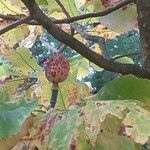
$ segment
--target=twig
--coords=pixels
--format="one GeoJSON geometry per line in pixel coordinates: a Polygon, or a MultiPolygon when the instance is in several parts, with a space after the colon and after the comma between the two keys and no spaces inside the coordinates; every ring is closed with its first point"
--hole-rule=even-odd
{"type": "MultiPolygon", "coordinates": [[[[2,14],[0,12],[0,18],[4,20],[16,21],[20,21],[19,20],[27,18],[29,16],[19,15],[14,15],[6,14],[8,15],[2,14]]],[[[33,20],[28,20],[30,21],[26,21],[27,24],[32,25],[41,25],[39,23],[33,20]]]]}
{"type": "Polygon", "coordinates": [[[115,6],[101,12],[94,13],[90,13],[78,16],[75,16],[70,18],[64,19],[53,21],[53,22],[58,24],[59,23],[70,23],[81,20],[93,17],[100,17],[105,16],[119,9],[119,8],[123,8],[122,7],[129,4],[133,2],[133,0],[124,0],[124,1],[115,6]]]}
{"type": "Polygon", "coordinates": [[[133,52],[131,53],[126,54],[118,56],[117,56],[112,59],[113,61],[123,57],[132,56],[137,55],[141,55],[141,52],[133,52]]]}
{"type": "Polygon", "coordinates": [[[0,18],[4,20],[8,20],[15,21],[25,18],[24,17],[22,18],[21,16],[6,14],[8,15],[2,14],[0,12],[0,18]]]}
{"type": "MultiPolygon", "coordinates": [[[[105,16],[123,7],[124,6],[129,4],[133,2],[133,0],[124,0],[124,1],[115,6],[103,11],[94,13],[90,13],[78,16],[76,16],[64,19],[57,20],[53,18],[49,18],[54,22],[52,23],[58,24],[67,23],[71,23],[76,21],[83,20],[89,18],[96,17],[100,17],[105,16]]],[[[6,20],[9,19],[7,20],[11,20],[15,21],[19,19],[17,17],[12,15],[11,17],[9,14],[9,17],[5,17],[4,15],[0,14],[0,18],[2,18],[6,20]]],[[[39,25],[39,23],[33,20],[31,21],[29,21],[28,24],[35,25],[39,25]]]]}
{"type": "Polygon", "coordinates": [[[60,53],[62,53],[67,46],[66,45],[61,43],[62,44],[57,47],[59,48],[57,48],[60,53]]]}
{"type": "Polygon", "coordinates": [[[0,30],[0,35],[5,33],[6,32],[11,30],[24,23],[27,23],[30,19],[31,21],[31,17],[29,16],[27,17],[26,17],[20,20],[18,20],[4,28],[0,30]]]}
{"type": "Polygon", "coordinates": [[[7,82],[13,82],[25,80],[30,79],[30,77],[26,78],[18,79],[14,79],[7,82]]]}
{"type": "Polygon", "coordinates": [[[20,85],[19,85],[17,90],[16,91],[15,95],[21,95],[22,92],[27,90],[33,85],[37,82],[37,78],[30,78],[30,80],[28,79],[23,82],[25,83],[23,83],[20,85]]]}

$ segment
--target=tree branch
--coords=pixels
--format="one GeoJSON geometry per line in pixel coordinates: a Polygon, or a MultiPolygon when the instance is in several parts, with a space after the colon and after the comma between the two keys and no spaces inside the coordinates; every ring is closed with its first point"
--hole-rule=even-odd
{"type": "MultiPolygon", "coordinates": [[[[5,15],[0,13],[0,18],[4,20],[17,21],[27,18],[29,16],[19,15],[11,15],[9,14],[5,15]]],[[[33,20],[28,20],[30,21],[26,21],[27,24],[32,25],[41,25],[39,23],[33,20]]]]}
{"type": "MultiPolygon", "coordinates": [[[[22,19],[22,17],[21,16],[13,15],[8,15],[10,14],[5,15],[0,13],[0,18],[4,20],[8,20],[15,21],[22,19]]],[[[24,17],[23,16],[23,18],[24,18],[24,17]]]]}
{"type": "Polygon", "coordinates": [[[29,16],[27,17],[26,17],[20,20],[18,20],[11,24],[0,30],[0,35],[5,33],[6,32],[11,30],[22,24],[23,24],[29,21],[30,19],[31,21],[31,17],[29,16]]]}
{"type": "Polygon", "coordinates": [[[57,26],[54,24],[52,20],[45,15],[35,2],[34,0],[22,0],[22,1],[26,6],[28,8],[33,19],[40,23],[52,36],[61,42],[67,45],[71,48],[73,49],[87,59],[97,65],[109,71],[120,73],[124,75],[127,74],[132,74],[139,77],[146,78],[150,79],[150,70],[144,69],[137,65],[127,64],[123,64],[107,59],[100,55],[96,53],[87,47],[82,43],[62,30],[57,26]]]}
{"type": "Polygon", "coordinates": [[[69,18],[58,20],[54,21],[55,24],[58,24],[61,23],[59,24],[64,23],[71,23],[76,21],[83,20],[89,18],[96,17],[100,17],[105,16],[119,9],[119,8],[123,8],[122,7],[129,4],[133,2],[135,0],[125,0],[115,6],[112,7],[108,9],[101,12],[91,13],[86,14],[78,16],[76,16],[69,18]]]}
{"type": "Polygon", "coordinates": [[[144,68],[150,69],[150,0],[136,0],[138,16],[138,20],[140,36],[142,49],[142,53],[143,67],[146,67],[144,68]]]}
{"type": "MultiPolygon", "coordinates": [[[[123,7],[124,6],[129,4],[133,2],[135,0],[124,0],[124,1],[120,3],[115,6],[101,12],[92,13],[84,14],[85,15],[76,16],[64,19],[57,20],[53,18],[50,18],[54,21],[52,22],[56,24],[68,23],[68,24],[79,20],[83,20],[89,18],[96,17],[100,17],[105,16],[123,7]]],[[[6,15],[0,14],[0,18],[1,18],[5,20],[11,20],[15,21],[20,19],[20,17],[11,15],[6,15]]],[[[33,20],[31,21],[29,21],[28,24],[34,25],[38,25],[40,24],[33,20]]]]}

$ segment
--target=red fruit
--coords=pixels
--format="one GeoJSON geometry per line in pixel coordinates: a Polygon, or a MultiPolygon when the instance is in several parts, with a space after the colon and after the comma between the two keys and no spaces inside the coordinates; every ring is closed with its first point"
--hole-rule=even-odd
{"type": "Polygon", "coordinates": [[[67,60],[62,54],[58,53],[56,53],[52,58],[48,59],[46,59],[45,63],[44,61],[45,73],[46,77],[50,82],[54,83],[58,83],[64,81],[67,77],[69,73],[69,68],[70,70],[69,64],[67,60]]]}

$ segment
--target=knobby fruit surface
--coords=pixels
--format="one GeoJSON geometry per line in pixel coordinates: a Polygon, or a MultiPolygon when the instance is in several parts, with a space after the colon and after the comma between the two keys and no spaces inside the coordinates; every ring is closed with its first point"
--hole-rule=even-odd
{"type": "Polygon", "coordinates": [[[59,83],[65,80],[67,77],[69,73],[69,69],[70,69],[68,60],[62,55],[64,54],[59,53],[55,53],[53,57],[49,59],[48,57],[44,63],[45,73],[46,77],[50,82],[55,83],[59,83]]]}

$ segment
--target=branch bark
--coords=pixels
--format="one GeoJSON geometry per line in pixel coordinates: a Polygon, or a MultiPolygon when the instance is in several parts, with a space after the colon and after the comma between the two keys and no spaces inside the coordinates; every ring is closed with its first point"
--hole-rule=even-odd
{"type": "Polygon", "coordinates": [[[138,19],[139,27],[141,42],[142,48],[142,52],[143,66],[148,69],[150,69],[150,0],[136,0],[137,5],[138,19]]]}
{"type": "Polygon", "coordinates": [[[35,2],[34,0],[30,1],[31,0],[22,0],[22,1],[26,6],[28,8],[33,19],[40,23],[52,36],[61,42],[67,45],[76,51],[84,57],[95,64],[109,71],[120,73],[125,75],[126,74],[132,74],[139,77],[146,78],[150,79],[150,70],[148,70],[144,69],[137,65],[127,64],[123,64],[107,59],[100,55],[94,52],[79,41],[73,37],[63,31],[57,26],[54,24],[52,20],[45,15],[35,2]]]}

